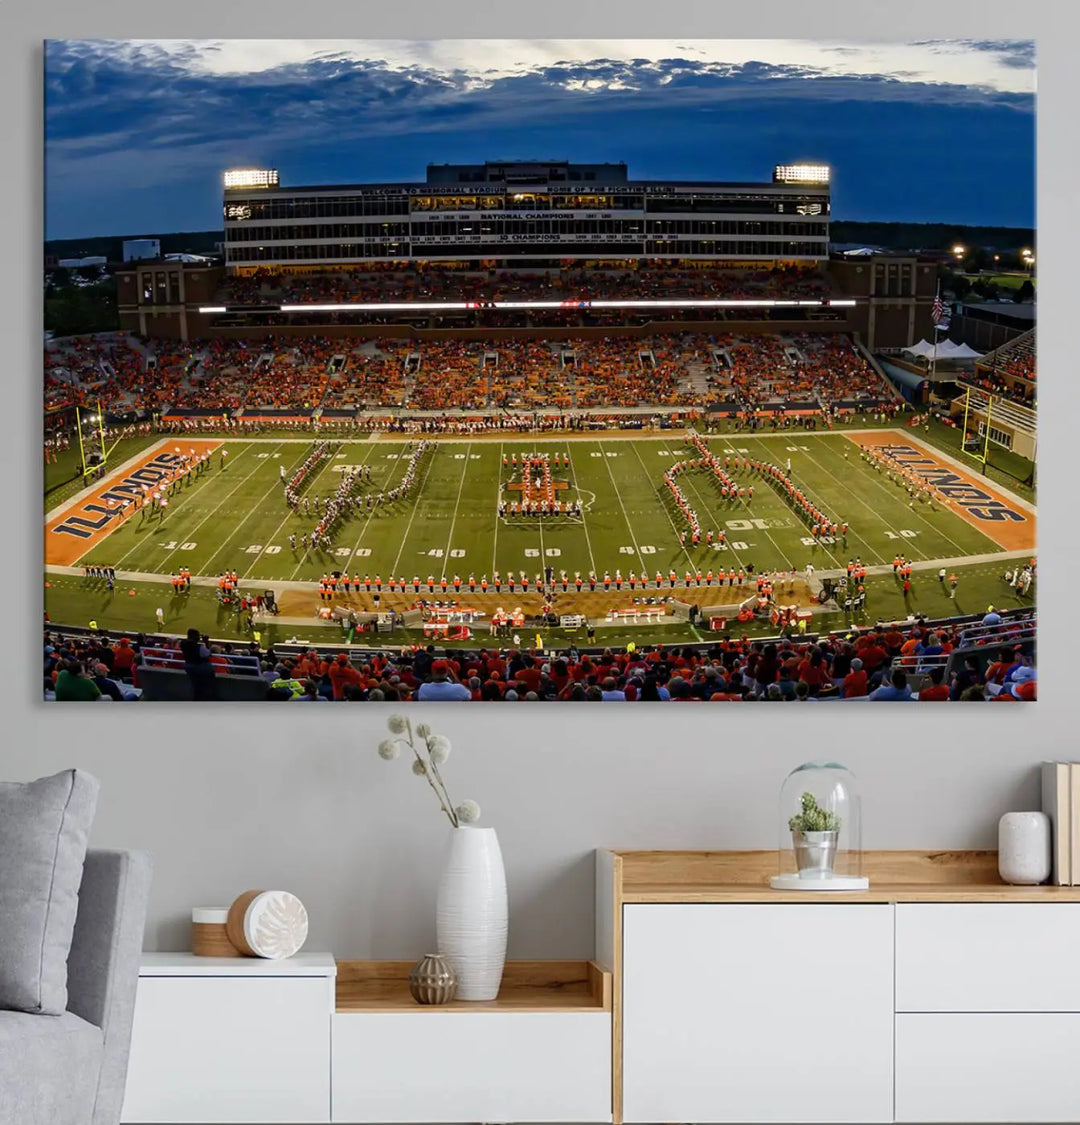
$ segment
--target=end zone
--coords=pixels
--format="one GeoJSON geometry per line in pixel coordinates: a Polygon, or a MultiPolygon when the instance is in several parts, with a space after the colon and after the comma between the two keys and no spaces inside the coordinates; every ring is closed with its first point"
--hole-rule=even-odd
{"type": "Polygon", "coordinates": [[[947,501],[948,508],[1006,550],[1036,551],[1036,513],[1032,505],[975,477],[960,463],[938,449],[926,445],[902,432],[865,430],[845,433],[845,437],[856,445],[876,447],[910,470],[929,481],[935,491],[947,501]]]}
{"type": "Polygon", "coordinates": [[[45,525],[45,564],[71,566],[114,531],[134,508],[135,499],[143,495],[143,486],[153,486],[171,478],[187,453],[210,454],[224,443],[220,441],[194,440],[185,437],[183,450],[173,441],[166,439],[116,470],[97,484],[83,491],[47,518],[45,525]]]}

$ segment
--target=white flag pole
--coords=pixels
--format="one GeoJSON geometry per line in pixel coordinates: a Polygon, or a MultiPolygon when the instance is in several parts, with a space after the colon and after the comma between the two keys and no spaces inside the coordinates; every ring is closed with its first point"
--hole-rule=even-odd
{"type": "MultiPolygon", "coordinates": [[[[931,367],[931,393],[936,393],[934,390],[934,382],[936,374],[936,361],[939,321],[935,321],[932,326],[933,332],[933,349],[931,367]]],[[[937,284],[934,307],[937,307],[940,300],[940,277],[937,284]]]]}

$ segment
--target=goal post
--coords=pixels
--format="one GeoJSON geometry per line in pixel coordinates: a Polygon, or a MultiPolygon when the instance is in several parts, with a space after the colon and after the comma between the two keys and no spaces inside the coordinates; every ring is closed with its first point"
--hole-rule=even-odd
{"type": "MultiPolygon", "coordinates": [[[[983,422],[982,444],[981,451],[978,447],[978,421],[974,433],[970,435],[974,440],[974,448],[969,448],[969,418],[973,410],[971,402],[971,388],[967,387],[965,391],[961,449],[967,455],[977,462],[985,473],[989,455],[988,450],[989,446],[991,422],[993,410],[994,396],[988,393],[986,397],[985,418],[983,422]]],[[[976,405],[975,410],[982,409],[976,405]]]]}
{"type": "Polygon", "coordinates": [[[75,410],[76,424],[76,432],[79,446],[81,473],[84,482],[93,477],[103,476],[110,455],[115,449],[120,439],[115,442],[111,448],[106,448],[105,437],[105,415],[99,399],[95,408],[76,406],[75,410]]]}

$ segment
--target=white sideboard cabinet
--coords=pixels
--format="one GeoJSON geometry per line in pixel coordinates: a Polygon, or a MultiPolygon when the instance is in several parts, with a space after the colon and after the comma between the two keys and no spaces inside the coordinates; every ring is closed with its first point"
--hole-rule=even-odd
{"type": "Polygon", "coordinates": [[[601,852],[597,853],[596,955],[613,966],[613,1125],[659,1122],[722,1123],[901,1122],[905,1123],[1080,1122],[1080,887],[1010,887],[999,882],[994,852],[880,852],[863,855],[871,889],[863,892],[777,892],[767,886],[777,862],[775,852],[601,852]]]}
{"type": "Polygon", "coordinates": [[[330,954],[299,954],[287,960],[196,957],[188,953],[144,953],[138,982],[122,1122],[143,1125],[174,1123],[218,1125],[297,1123],[309,1125],[330,1121],[331,1027],[335,993],[336,963],[330,954]]]}

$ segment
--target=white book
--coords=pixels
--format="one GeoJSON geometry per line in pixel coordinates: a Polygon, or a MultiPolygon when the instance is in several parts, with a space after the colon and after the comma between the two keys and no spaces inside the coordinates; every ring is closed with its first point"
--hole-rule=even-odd
{"type": "Polygon", "coordinates": [[[1042,810],[1050,817],[1052,861],[1051,881],[1054,885],[1072,886],[1072,850],[1070,809],[1071,799],[1070,763],[1042,762],[1042,810]]]}

